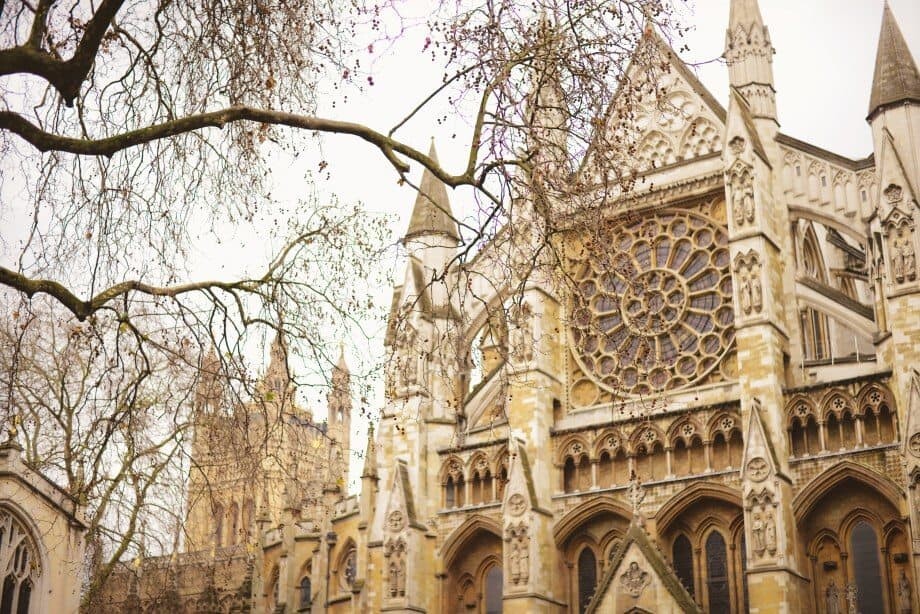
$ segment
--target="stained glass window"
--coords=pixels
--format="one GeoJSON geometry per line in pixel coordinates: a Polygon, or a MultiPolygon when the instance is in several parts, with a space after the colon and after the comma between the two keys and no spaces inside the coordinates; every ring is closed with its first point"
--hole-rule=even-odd
{"type": "Polygon", "coordinates": [[[578,558],[577,575],[578,579],[579,613],[585,612],[595,590],[597,581],[597,565],[594,553],[588,548],[584,548],[581,552],[578,558]]]}
{"type": "Polygon", "coordinates": [[[674,542],[672,552],[672,557],[674,570],[683,585],[692,596],[694,595],[693,558],[692,551],[692,547],[688,538],[684,535],[680,535],[674,542]]]}
{"type": "Polygon", "coordinates": [[[884,610],[883,602],[878,542],[873,528],[866,521],[861,521],[856,524],[851,534],[851,553],[857,588],[858,611],[862,614],[882,614],[884,610]]]}
{"type": "Polygon", "coordinates": [[[303,577],[300,583],[300,607],[303,608],[307,606],[311,603],[311,582],[309,577],[303,577]]]}
{"type": "Polygon", "coordinates": [[[720,533],[714,531],[707,537],[705,549],[706,556],[709,611],[713,613],[726,613],[730,611],[730,595],[726,546],[725,540],[720,533]]]}
{"type": "Polygon", "coordinates": [[[503,582],[502,567],[494,566],[488,570],[485,579],[485,598],[486,614],[500,614],[502,610],[503,582]]]}

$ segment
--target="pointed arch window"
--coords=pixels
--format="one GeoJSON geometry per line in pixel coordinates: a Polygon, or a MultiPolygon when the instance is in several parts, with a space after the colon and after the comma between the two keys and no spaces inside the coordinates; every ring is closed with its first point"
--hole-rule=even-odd
{"type": "Polygon", "coordinates": [[[299,597],[299,607],[302,609],[308,607],[312,600],[312,589],[310,577],[306,576],[301,579],[299,587],[300,594],[299,597]]]}
{"type": "Polygon", "coordinates": [[[876,534],[871,525],[864,521],[859,521],[852,530],[850,542],[853,571],[857,587],[857,593],[858,611],[862,614],[882,614],[884,610],[881,580],[880,554],[876,534]]]}
{"type": "Polygon", "coordinates": [[[672,558],[674,571],[678,578],[692,597],[694,595],[693,555],[690,540],[683,534],[678,536],[673,545],[672,550],[672,558]]]}
{"type": "Polygon", "coordinates": [[[597,580],[597,563],[596,558],[593,552],[590,548],[584,547],[579,555],[577,565],[578,594],[579,612],[580,614],[586,611],[592,597],[596,588],[597,580]]]}
{"type": "Polygon", "coordinates": [[[451,508],[455,507],[456,503],[455,490],[455,485],[453,477],[449,476],[446,483],[445,488],[445,508],[451,508]]]}
{"type": "Polygon", "coordinates": [[[25,528],[8,513],[0,510],[0,561],[5,561],[5,573],[0,596],[0,614],[29,614],[32,598],[41,570],[35,545],[25,528]]]}
{"type": "Polygon", "coordinates": [[[563,472],[563,488],[566,493],[574,492],[577,488],[576,467],[575,460],[571,457],[566,457],[563,472]]]}
{"type": "Polygon", "coordinates": [[[729,612],[731,607],[726,542],[722,535],[717,531],[712,531],[707,538],[705,545],[709,612],[729,612]]]}
{"type": "Polygon", "coordinates": [[[496,565],[490,568],[487,572],[485,578],[485,588],[484,592],[485,598],[485,610],[486,614],[501,614],[503,605],[502,603],[503,593],[503,577],[501,567],[496,565]]]}

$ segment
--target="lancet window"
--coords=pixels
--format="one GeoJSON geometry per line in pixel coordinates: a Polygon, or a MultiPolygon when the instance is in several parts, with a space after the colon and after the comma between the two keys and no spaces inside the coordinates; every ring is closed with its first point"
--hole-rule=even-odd
{"type": "Polygon", "coordinates": [[[4,577],[0,594],[0,614],[28,614],[35,611],[33,600],[36,594],[37,583],[41,574],[41,567],[35,543],[24,527],[10,514],[0,509],[0,561],[5,562],[4,577]]]}

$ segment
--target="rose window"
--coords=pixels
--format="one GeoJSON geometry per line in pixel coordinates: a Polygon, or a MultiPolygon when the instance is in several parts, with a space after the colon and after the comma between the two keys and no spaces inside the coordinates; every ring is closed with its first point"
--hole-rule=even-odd
{"type": "Polygon", "coordinates": [[[732,292],[727,233],[707,217],[688,211],[665,211],[650,219],[612,225],[599,231],[592,241],[586,244],[574,267],[578,291],[573,304],[571,332],[575,356],[581,367],[607,389],[628,394],[638,394],[679,389],[698,381],[715,368],[734,342],[732,292]]]}

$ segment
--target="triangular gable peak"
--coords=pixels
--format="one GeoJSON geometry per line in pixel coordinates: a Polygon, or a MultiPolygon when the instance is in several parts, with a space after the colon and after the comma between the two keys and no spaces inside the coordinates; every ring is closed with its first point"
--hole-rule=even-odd
{"type": "Polygon", "coordinates": [[[536,508],[537,504],[536,496],[529,464],[524,447],[521,443],[511,439],[509,443],[509,451],[510,455],[509,464],[508,482],[505,488],[503,506],[510,511],[512,516],[517,516],[528,510],[536,508]]]}
{"type": "Polygon", "coordinates": [[[878,158],[877,165],[879,180],[879,186],[883,196],[879,212],[880,216],[883,220],[889,216],[892,209],[896,208],[897,203],[907,203],[916,202],[917,188],[913,184],[905,171],[898,148],[891,134],[886,128],[883,132],[881,152],[878,158]],[[894,195],[889,189],[893,186],[900,191],[894,195]]]}
{"type": "Polygon", "coordinates": [[[425,526],[419,522],[416,515],[407,466],[404,461],[397,461],[386,509],[385,520],[385,528],[388,532],[397,533],[408,527],[425,530],[425,526]]]}
{"type": "Polygon", "coordinates": [[[633,172],[646,173],[662,167],[720,152],[722,148],[726,111],[659,34],[649,29],[638,46],[608,112],[608,117],[613,118],[606,128],[607,145],[602,138],[595,139],[581,169],[586,181],[592,174],[597,177],[596,165],[600,163],[598,148],[603,146],[614,147],[623,153],[623,163],[632,167],[633,172]]]}
{"type": "Polygon", "coordinates": [[[639,524],[634,521],[614,553],[587,610],[588,614],[610,613],[623,614],[638,612],[655,612],[659,614],[702,613],[701,608],[696,604],[664,557],[639,524]]]}
{"type": "Polygon", "coordinates": [[[773,445],[767,434],[762,420],[760,403],[757,399],[753,399],[747,427],[744,437],[745,445],[742,463],[744,477],[750,482],[760,483],[779,473],[779,466],[773,445]]]}

